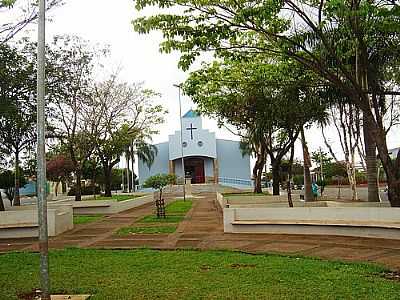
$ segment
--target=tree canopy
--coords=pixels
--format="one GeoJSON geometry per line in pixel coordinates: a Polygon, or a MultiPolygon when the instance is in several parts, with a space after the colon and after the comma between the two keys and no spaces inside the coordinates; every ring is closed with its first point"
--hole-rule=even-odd
{"type": "Polygon", "coordinates": [[[383,120],[386,109],[385,101],[386,95],[396,94],[396,89],[389,83],[398,82],[399,67],[400,33],[400,7],[396,1],[389,0],[379,1],[355,0],[322,1],[288,0],[281,1],[239,0],[214,1],[182,0],[136,0],[136,8],[141,11],[150,6],[157,6],[161,9],[158,14],[137,18],[134,22],[134,29],[141,33],[147,33],[153,30],[160,30],[163,34],[164,39],[160,46],[161,51],[166,52],[177,50],[181,53],[179,66],[185,70],[205,51],[212,51],[218,60],[252,58],[259,54],[274,56],[282,60],[294,60],[308,70],[319,76],[318,81],[310,83],[311,86],[333,86],[341,91],[363,114],[367,142],[366,149],[377,149],[388,179],[389,199],[393,206],[400,206],[400,154],[394,163],[390,158],[386,140],[387,129],[383,120]]]}

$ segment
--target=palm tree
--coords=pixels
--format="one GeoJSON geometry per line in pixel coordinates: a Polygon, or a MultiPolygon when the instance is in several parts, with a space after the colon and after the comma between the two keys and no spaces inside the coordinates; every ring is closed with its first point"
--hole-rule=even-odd
{"type": "Polygon", "coordinates": [[[158,153],[158,148],[154,145],[144,142],[146,141],[140,140],[139,142],[133,143],[131,144],[129,152],[132,169],[132,186],[134,193],[135,191],[135,178],[136,176],[134,170],[134,165],[136,161],[136,156],[137,156],[139,160],[143,161],[147,166],[149,170],[154,162],[154,160],[158,153]]]}

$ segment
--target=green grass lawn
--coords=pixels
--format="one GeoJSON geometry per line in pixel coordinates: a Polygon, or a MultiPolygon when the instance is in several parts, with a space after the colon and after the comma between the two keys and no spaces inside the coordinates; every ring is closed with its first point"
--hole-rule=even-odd
{"type": "Polygon", "coordinates": [[[73,218],[73,223],[76,225],[81,224],[85,224],[93,222],[98,220],[102,218],[104,216],[102,215],[74,215],[73,218]]]}
{"type": "Polygon", "coordinates": [[[161,223],[178,223],[184,220],[186,213],[191,209],[192,205],[192,201],[188,200],[184,201],[182,200],[178,200],[171,203],[166,206],[166,218],[158,218],[154,215],[149,215],[144,217],[136,222],[148,225],[150,227],[138,227],[134,226],[130,227],[124,227],[118,230],[117,235],[128,235],[133,233],[154,234],[167,234],[172,233],[176,231],[177,225],[165,226],[152,226],[161,223]]]}
{"type": "Polygon", "coordinates": [[[153,215],[148,215],[136,222],[139,223],[177,223],[181,222],[184,218],[184,216],[180,215],[166,215],[166,218],[157,218],[157,216],[153,215]]]}
{"type": "Polygon", "coordinates": [[[100,196],[96,196],[96,198],[92,198],[86,199],[84,200],[115,200],[119,202],[122,201],[133,199],[140,197],[144,196],[143,195],[121,194],[117,195],[112,195],[111,199],[110,197],[100,196]]]}
{"type": "MultiPolygon", "coordinates": [[[[68,249],[50,252],[51,293],[93,294],[92,300],[169,299],[173,300],[180,299],[296,299],[380,299],[384,300],[399,299],[400,291],[400,283],[382,278],[383,268],[369,265],[323,261],[305,258],[286,257],[274,255],[250,255],[237,252],[213,251],[160,251],[144,249],[138,250],[102,250],[68,249]]],[[[17,300],[17,294],[29,292],[39,287],[39,255],[35,253],[11,253],[0,255],[0,299],[17,300]]]]}
{"type": "Polygon", "coordinates": [[[136,222],[141,223],[178,223],[182,221],[187,212],[191,209],[192,205],[192,201],[188,200],[185,201],[181,200],[177,200],[173,202],[166,205],[166,218],[158,218],[154,215],[149,215],[144,217],[138,221],[136,222]]]}
{"type": "Polygon", "coordinates": [[[187,199],[186,201],[180,200],[176,200],[176,201],[171,203],[166,206],[166,214],[169,215],[184,215],[191,209],[192,205],[192,201],[187,199]]]}
{"type": "Polygon", "coordinates": [[[132,234],[167,234],[174,233],[176,230],[177,226],[173,225],[167,225],[169,226],[164,226],[144,227],[128,227],[122,228],[117,231],[117,235],[124,236],[132,234]]]}

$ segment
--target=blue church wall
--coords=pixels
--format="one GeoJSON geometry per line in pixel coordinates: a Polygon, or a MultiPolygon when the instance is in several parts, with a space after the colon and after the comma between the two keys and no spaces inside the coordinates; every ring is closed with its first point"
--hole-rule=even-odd
{"type": "Polygon", "coordinates": [[[169,172],[169,143],[168,142],[155,145],[158,149],[158,153],[154,160],[154,161],[150,169],[148,167],[143,161],[139,159],[138,163],[139,177],[139,184],[142,185],[147,178],[153,175],[161,173],[168,174],[169,172]]]}
{"type": "Polygon", "coordinates": [[[202,158],[204,162],[204,179],[202,175],[203,167],[196,159],[188,161],[188,173],[191,173],[196,183],[204,183],[216,182],[219,178],[219,182],[228,185],[236,185],[251,186],[250,157],[247,155],[243,156],[239,147],[240,143],[236,141],[224,140],[217,140],[214,133],[202,128],[202,120],[200,115],[191,109],[182,118],[183,128],[182,137],[180,131],[176,131],[171,136],[170,134],[167,142],[156,145],[158,149],[158,154],[155,158],[154,162],[150,169],[140,159],[138,163],[139,173],[139,184],[143,185],[144,181],[150,176],[160,173],[168,173],[173,170],[178,177],[182,177],[182,165],[181,160],[182,150],[184,158],[202,158]],[[214,165],[214,159],[217,159],[218,165],[214,165]],[[218,178],[214,178],[215,172],[218,172],[218,178]]]}
{"type": "Polygon", "coordinates": [[[175,173],[177,177],[182,177],[183,173],[182,172],[182,166],[181,159],[176,159],[178,160],[174,160],[175,173]]]}
{"type": "Polygon", "coordinates": [[[239,147],[240,143],[236,141],[223,140],[219,139],[217,141],[217,153],[218,161],[219,177],[233,179],[251,180],[250,169],[250,156],[246,155],[242,156],[242,153],[239,147]]]}
{"type": "Polygon", "coordinates": [[[204,166],[205,176],[208,177],[212,177],[214,176],[213,163],[213,159],[209,158],[204,158],[204,166]]]}

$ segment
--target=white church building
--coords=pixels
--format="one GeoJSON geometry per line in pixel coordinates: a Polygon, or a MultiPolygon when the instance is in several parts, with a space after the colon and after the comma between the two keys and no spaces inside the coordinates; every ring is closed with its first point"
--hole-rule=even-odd
{"type": "Polygon", "coordinates": [[[167,142],[156,144],[158,153],[150,169],[143,161],[139,160],[138,165],[139,184],[142,185],[147,178],[153,175],[162,173],[167,174],[175,174],[178,178],[182,176],[182,151],[183,154],[186,178],[191,178],[193,184],[212,183],[218,183],[236,186],[252,186],[250,171],[250,155],[243,155],[238,141],[220,139],[216,139],[215,134],[202,127],[202,117],[196,112],[190,109],[182,118],[182,125],[183,129],[182,138],[182,148],[181,145],[181,132],[177,131],[169,137],[167,142]]]}

